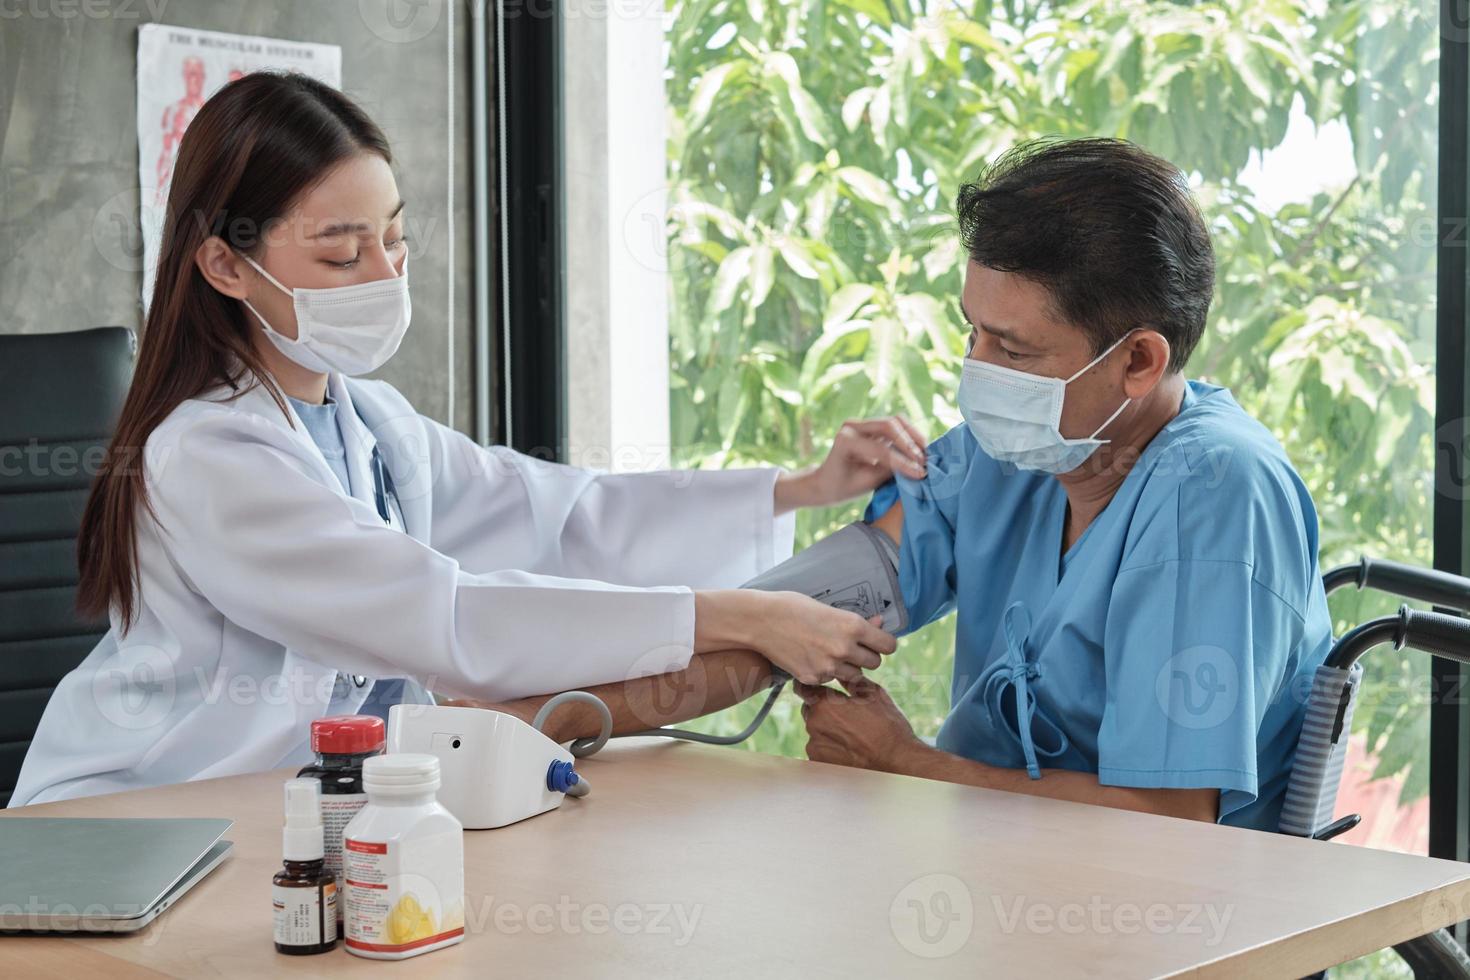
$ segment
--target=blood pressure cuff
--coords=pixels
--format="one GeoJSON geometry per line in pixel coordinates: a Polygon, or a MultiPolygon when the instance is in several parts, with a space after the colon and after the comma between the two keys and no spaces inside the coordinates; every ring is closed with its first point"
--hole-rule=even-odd
{"type": "Polygon", "coordinates": [[[881,628],[894,635],[907,626],[908,614],[901,592],[898,569],[899,549],[885,533],[865,523],[858,522],[848,525],[746,583],[743,588],[771,591],[792,591],[806,594],[832,607],[852,611],[867,619],[877,615],[882,615],[881,628]]]}

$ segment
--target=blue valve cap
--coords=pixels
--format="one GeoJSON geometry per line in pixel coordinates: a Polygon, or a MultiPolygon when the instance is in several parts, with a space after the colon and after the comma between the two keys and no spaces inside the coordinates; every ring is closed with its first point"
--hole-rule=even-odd
{"type": "Polygon", "coordinates": [[[573,763],[567,761],[555,760],[551,764],[548,770],[546,783],[548,790],[565,793],[580,781],[578,774],[575,772],[573,763]]]}

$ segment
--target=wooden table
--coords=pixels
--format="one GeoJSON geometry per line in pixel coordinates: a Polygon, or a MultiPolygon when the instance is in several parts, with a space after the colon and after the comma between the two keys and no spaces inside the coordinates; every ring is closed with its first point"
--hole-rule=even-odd
{"type": "Polygon", "coordinates": [[[271,945],[270,877],[279,865],[283,770],[2,811],[5,816],[217,816],[233,818],[234,856],[148,928],[132,936],[0,937],[0,977],[354,975],[782,977],[925,976],[1299,976],[1470,917],[1470,866],[1466,865],[709,747],[637,740],[614,745],[579,765],[595,788],[589,797],[507,829],[466,832],[467,939],[460,945],[396,964],[360,959],[340,950],[314,957],[278,956],[271,945]]]}

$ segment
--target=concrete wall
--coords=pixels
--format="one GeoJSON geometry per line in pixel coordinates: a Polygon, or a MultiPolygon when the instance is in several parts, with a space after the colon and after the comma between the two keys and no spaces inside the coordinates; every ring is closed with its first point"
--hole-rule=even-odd
{"type": "Polygon", "coordinates": [[[344,90],[362,103],[393,142],[399,186],[408,205],[414,325],[396,357],[377,375],[396,385],[426,414],[468,432],[473,425],[470,269],[469,18],[465,7],[440,0],[248,0],[0,0],[0,332],[47,332],[119,323],[141,330],[141,240],[139,236],[135,86],[137,27],[148,22],[341,45],[344,90]],[[449,145],[449,32],[453,20],[453,151],[449,145]]]}

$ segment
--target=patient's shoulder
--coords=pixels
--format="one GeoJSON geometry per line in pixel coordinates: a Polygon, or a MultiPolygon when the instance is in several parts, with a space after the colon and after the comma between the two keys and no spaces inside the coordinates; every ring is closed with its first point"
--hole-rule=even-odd
{"type": "Polygon", "coordinates": [[[1243,410],[1226,388],[1189,381],[1190,392],[1179,415],[1163,428],[1140,460],[1151,480],[1164,487],[1175,483],[1190,492],[1289,492],[1294,496],[1301,481],[1277,438],[1263,425],[1243,410]]]}
{"type": "Polygon", "coordinates": [[[1286,565],[1293,580],[1312,570],[1317,546],[1317,518],[1311,495],[1280,444],[1265,426],[1245,412],[1224,388],[1191,382],[1192,396],[1179,416],[1165,428],[1140,463],[1149,465],[1141,510],[1154,510],[1171,525],[1177,557],[1286,565]]]}

